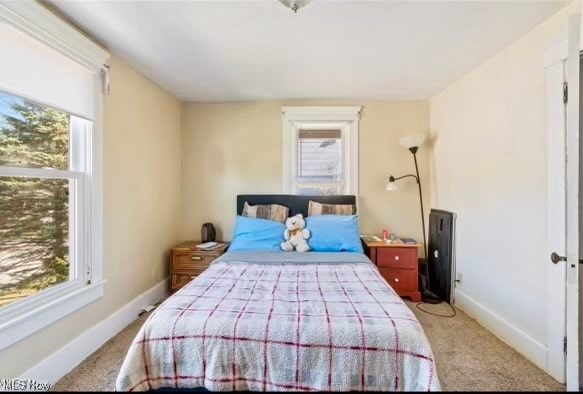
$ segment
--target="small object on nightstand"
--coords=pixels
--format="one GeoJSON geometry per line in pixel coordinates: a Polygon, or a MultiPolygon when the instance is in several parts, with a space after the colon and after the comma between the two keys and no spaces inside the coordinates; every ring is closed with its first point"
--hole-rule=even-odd
{"type": "Polygon", "coordinates": [[[218,243],[213,241],[214,242],[207,242],[200,244],[196,245],[196,248],[202,250],[211,250],[213,249],[221,246],[222,245],[218,243]]]}
{"type": "Polygon", "coordinates": [[[404,244],[409,245],[417,245],[417,241],[411,238],[402,238],[401,240],[404,244]]]}
{"type": "Polygon", "coordinates": [[[388,230],[383,229],[382,232],[382,237],[383,241],[387,241],[388,239],[388,230]]]}
{"type": "Polygon", "coordinates": [[[175,292],[194,279],[208,267],[210,263],[223,254],[229,246],[229,243],[223,242],[217,242],[214,248],[205,250],[196,247],[202,243],[199,241],[188,241],[178,244],[172,248],[170,273],[171,279],[171,292],[175,292]]]}
{"type": "Polygon", "coordinates": [[[203,243],[215,241],[216,235],[216,231],[214,225],[211,223],[205,223],[202,225],[201,232],[201,239],[203,243]]]}
{"type": "Polygon", "coordinates": [[[382,240],[378,236],[374,235],[367,234],[363,234],[359,237],[365,242],[381,242],[382,240]]]}
{"type": "Polygon", "coordinates": [[[407,297],[416,302],[421,301],[421,296],[418,286],[418,248],[420,244],[409,245],[400,241],[388,242],[365,241],[367,254],[371,261],[376,264],[380,273],[390,285],[397,293],[400,297],[407,297]]]}

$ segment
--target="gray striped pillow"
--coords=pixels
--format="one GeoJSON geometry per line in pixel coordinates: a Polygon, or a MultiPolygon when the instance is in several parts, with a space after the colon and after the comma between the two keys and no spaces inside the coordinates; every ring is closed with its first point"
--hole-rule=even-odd
{"type": "Polygon", "coordinates": [[[266,219],[284,223],[288,217],[289,213],[289,208],[278,204],[262,205],[249,205],[245,200],[244,207],[242,212],[242,216],[246,217],[255,218],[266,219]]]}
{"type": "Polygon", "coordinates": [[[320,203],[310,200],[308,210],[308,216],[327,215],[331,214],[338,215],[354,215],[356,212],[356,206],[352,204],[324,204],[320,203]]]}

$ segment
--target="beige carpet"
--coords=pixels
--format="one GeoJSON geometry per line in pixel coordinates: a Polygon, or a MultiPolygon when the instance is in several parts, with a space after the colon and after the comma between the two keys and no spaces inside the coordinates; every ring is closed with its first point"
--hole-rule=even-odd
{"type": "MultiPolygon", "coordinates": [[[[446,318],[429,315],[418,310],[413,303],[408,303],[417,316],[423,326],[431,344],[437,364],[439,377],[443,390],[458,391],[555,391],[564,390],[564,386],[558,383],[552,378],[459,310],[454,318],[446,318]]],[[[114,391],[115,379],[130,343],[145,320],[147,315],[143,315],[113,338],[57,383],[51,390],[58,391],[114,391]]],[[[447,306],[423,306],[428,309],[444,314],[450,312],[447,306]]]]}

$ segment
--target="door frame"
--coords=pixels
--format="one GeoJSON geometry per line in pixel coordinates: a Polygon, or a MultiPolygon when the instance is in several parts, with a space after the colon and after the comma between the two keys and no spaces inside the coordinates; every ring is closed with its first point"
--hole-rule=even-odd
{"type": "Polygon", "coordinates": [[[569,54],[567,62],[567,78],[569,85],[569,99],[567,105],[567,157],[566,179],[567,184],[566,199],[567,240],[566,257],[567,283],[566,288],[566,329],[568,341],[566,345],[567,352],[566,357],[566,388],[570,391],[580,391],[580,361],[579,356],[580,350],[579,345],[580,341],[579,334],[580,319],[579,312],[580,304],[579,273],[580,251],[579,225],[580,217],[579,207],[580,203],[580,192],[579,188],[580,182],[580,126],[579,121],[580,89],[580,34],[581,14],[576,14],[569,17],[568,31],[569,37],[569,54]]]}

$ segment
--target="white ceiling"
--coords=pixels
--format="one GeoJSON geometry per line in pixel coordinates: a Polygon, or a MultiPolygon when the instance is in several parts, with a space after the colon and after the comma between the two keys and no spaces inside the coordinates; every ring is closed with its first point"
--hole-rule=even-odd
{"type": "Polygon", "coordinates": [[[453,2],[449,1],[400,2],[378,1],[337,1],[315,0],[295,14],[276,0],[243,1],[66,1],[53,1],[55,7],[148,77],[181,99],[189,101],[231,101],[289,99],[422,99],[431,97],[563,7],[568,2],[544,1],[453,2]]]}

